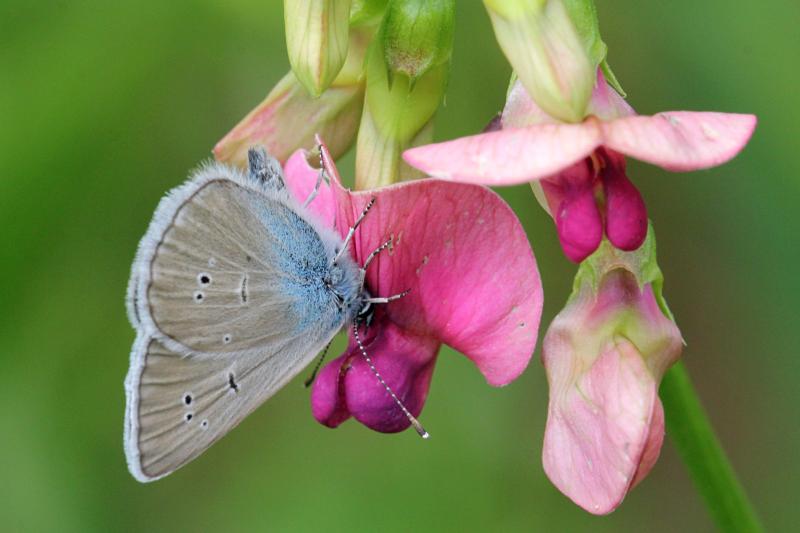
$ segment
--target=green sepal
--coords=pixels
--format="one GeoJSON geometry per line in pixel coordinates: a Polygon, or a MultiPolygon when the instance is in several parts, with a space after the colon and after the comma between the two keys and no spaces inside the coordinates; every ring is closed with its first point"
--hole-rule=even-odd
{"type": "Polygon", "coordinates": [[[576,298],[583,288],[589,286],[596,295],[604,277],[613,270],[624,269],[632,274],[641,288],[648,284],[652,286],[654,295],[661,311],[670,320],[674,321],[674,317],[668,306],[663,294],[664,275],[658,266],[656,254],[656,239],[652,223],[649,223],[645,241],[637,250],[630,252],[623,251],[616,248],[605,238],[595,252],[581,263],[574,279],[573,290],[569,300],[576,298]]]}

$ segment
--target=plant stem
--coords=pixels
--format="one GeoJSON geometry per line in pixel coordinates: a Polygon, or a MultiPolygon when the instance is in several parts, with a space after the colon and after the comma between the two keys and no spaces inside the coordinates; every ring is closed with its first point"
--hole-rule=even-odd
{"type": "Polygon", "coordinates": [[[727,532],[761,532],[763,528],[754,510],[737,478],[729,461],[717,438],[697,395],[684,365],[679,361],[665,375],[660,390],[660,395],[664,404],[667,431],[688,469],[699,492],[703,495],[712,516],[721,530],[727,532]]]}

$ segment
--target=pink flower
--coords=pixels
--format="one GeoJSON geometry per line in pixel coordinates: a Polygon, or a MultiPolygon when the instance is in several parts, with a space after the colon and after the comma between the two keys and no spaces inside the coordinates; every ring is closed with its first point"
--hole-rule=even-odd
{"type": "Polygon", "coordinates": [[[636,115],[632,109],[606,82],[598,69],[598,81],[588,107],[588,117],[579,124],[559,123],[542,111],[528,96],[518,81],[510,92],[502,117],[500,130],[411,149],[403,154],[407,162],[432,176],[449,180],[490,185],[507,185],[539,181],[544,197],[543,205],[554,218],[561,243],[567,257],[578,263],[599,247],[604,232],[615,246],[623,250],[634,250],[641,245],[646,235],[647,221],[646,208],[639,192],[626,176],[624,154],[672,171],[689,171],[713,167],[729,161],[746,145],[755,127],[756,117],[752,115],[686,111],[664,112],[651,116],[636,115]]]}
{"type": "Polygon", "coordinates": [[[657,390],[663,374],[679,358],[682,348],[681,334],[671,318],[660,294],[662,278],[654,259],[654,244],[642,246],[641,252],[629,253],[616,251],[605,243],[599,252],[582,264],[571,299],[550,325],[543,344],[543,358],[550,388],[550,400],[543,450],[543,463],[546,474],[559,490],[589,512],[602,515],[613,511],[622,501],[627,492],[644,478],[657,460],[664,437],[664,412],[657,390]]]}
{"type": "MultiPolygon", "coordinates": [[[[405,297],[377,308],[373,322],[361,339],[382,377],[415,417],[423,408],[440,344],[445,343],[468,356],[483,374],[490,385],[501,386],[510,383],[525,369],[535,347],[543,300],[541,283],[535,259],[522,226],[510,208],[494,193],[485,187],[427,179],[408,182],[369,191],[351,192],[342,186],[326,148],[322,147],[326,171],[331,178],[330,186],[324,184],[310,207],[320,219],[344,235],[372,197],[377,201],[355,233],[351,251],[361,265],[369,254],[390,238],[393,244],[377,256],[367,269],[367,287],[372,296],[387,296],[411,290],[405,297]]],[[[334,428],[351,416],[373,429],[384,432],[402,431],[410,423],[371,371],[351,336],[350,345],[343,355],[326,366],[319,374],[312,391],[312,412],[318,421],[334,428]]],[[[285,165],[286,184],[298,198],[304,199],[317,181],[317,170],[308,165],[305,151],[296,151],[285,165]]]]}

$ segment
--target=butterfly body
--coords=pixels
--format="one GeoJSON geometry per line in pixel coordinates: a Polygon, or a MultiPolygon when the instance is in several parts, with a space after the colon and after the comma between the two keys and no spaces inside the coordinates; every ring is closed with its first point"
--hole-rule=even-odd
{"type": "Polygon", "coordinates": [[[369,293],[362,289],[363,272],[344,249],[345,241],[330,228],[323,227],[285,188],[279,164],[261,152],[252,155],[249,175],[224,165],[210,164],[200,169],[186,183],[170,192],[161,202],[137,252],[130,278],[127,301],[129,319],[137,332],[126,382],[125,450],[130,471],[139,481],[150,481],[165,476],[194,458],[227,432],[304,368],[342,327],[355,321],[368,306],[369,293]]]}

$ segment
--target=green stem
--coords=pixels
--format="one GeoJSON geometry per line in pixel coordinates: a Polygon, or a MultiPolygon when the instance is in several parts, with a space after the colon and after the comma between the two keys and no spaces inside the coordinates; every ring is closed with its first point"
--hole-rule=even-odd
{"type": "Polygon", "coordinates": [[[721,530],[727,532],[757,532],[764,531],[718,440],[695,391],[684,365],[679,361],[666,373],[659,391],[665,408],[667,432],[688,468],[698,490],[703,496],[714,519],[721,530]]]}

